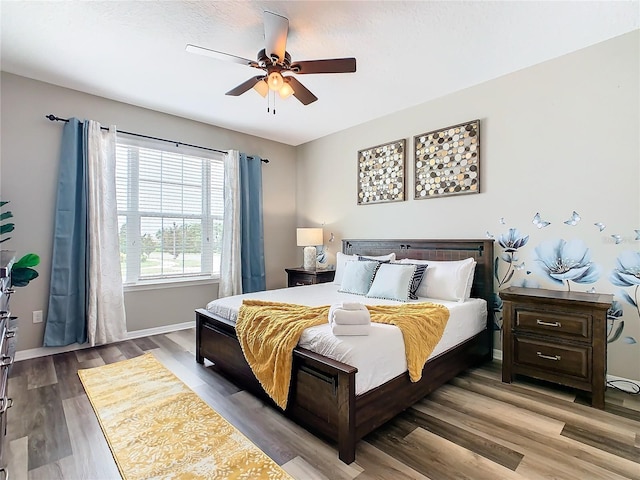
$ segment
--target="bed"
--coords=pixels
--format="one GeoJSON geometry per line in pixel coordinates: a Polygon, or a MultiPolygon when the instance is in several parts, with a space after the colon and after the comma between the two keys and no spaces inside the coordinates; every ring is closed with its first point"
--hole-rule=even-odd
{"type": "MultiPolygon", "coordinates": [[[[411,382],[407,372],[393,373],[381,383],[378,379],[371,380],[370,385],[362,387],[369,379],[354,366],[317,353],[300,345],[312,346],[313,336],[302,337],[298,347],[293,350],[293,366],[289,398],[285,414],[312,432],[337,442],[339,459],[348,464],[354,461],[356,445],[360,439],[466,369],[492,359],[493,348],[493,318],[491,313],[493,301],[493,240],[342,240],[342,253],[349,255],[377,256],[394,253],[397,259],[407,259],[438,261],[454,261],[473,258],[476,263],[470,297],[483,300],[487,313],[479,331],[460,343],[455,341],[445,348],[436,349],[426,364],[420,382],[411,382]]],[[[268,398],[246,362],[236,336],[233,318],[224,311],[225,301],[221,298],[222,309],[196,309],[196,361],[201,364],[207,359],[240,386],[258,395],[268,398]]],[[[296,287],[307,290],[312,287],[296,287]]]]}

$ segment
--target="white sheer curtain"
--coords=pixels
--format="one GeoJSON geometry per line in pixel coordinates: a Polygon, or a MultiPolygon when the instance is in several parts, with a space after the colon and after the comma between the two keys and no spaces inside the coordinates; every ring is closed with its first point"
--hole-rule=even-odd
{"type": "Polygon", "coordinates": [[[235,150],[229,150],[226,155],[224,161],[224,211],[220,277],[218,298],[235,295],[242,293],[241,244],[240,203],[240,179],[239,152],[235,150]]]}
{"type": "Polygon", "coordinates": [[[115,179],[116,149],[116,132],[113,126],[108,130],[102,130],[98,122],[87,120],[89,124],[86,141],[87,148],[88,204],[88,263],[87,333],[90,346],[109,343],[124,339],[126,331],[126,320],[120,262],[115,179]]]}

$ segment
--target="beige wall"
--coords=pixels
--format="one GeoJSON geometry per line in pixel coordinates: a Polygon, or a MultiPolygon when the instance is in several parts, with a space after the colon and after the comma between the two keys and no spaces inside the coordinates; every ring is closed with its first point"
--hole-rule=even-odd
{"type": "Polygon", "coordinates": [[[621,300],[618,287],[612,285],[608,278],[619,254],[625,250],[640,251],[633,229],[640,229],[640,195],[639,32],[631,33],[574,53],[320,139],[298,147],[297,209],[299,222],[314,226],[326,222],[325,232],[334,232],[337,241],[329,245],[330,254],[340,249],[340,238],[484,238],[487,231],[496,236],[514,227],[531,237],[519,254],[527,269],[517,272],[516,278],[522,278],[526,271],[544,287],[560,289],[535,271],[534,249],[542,240],[581,238],[589,248],[593,261],[602,267],[602,276],[594,285],[570,285],[573,290],[586,290],[594,286],[597,291],[613,293],[623,303],[625,325],[622,338],[609,345],[609,374],[640,380],[640,320],[637,308],[621,300]],[[481,194],[455,196],[424,200],[413,200],[413,136],[477,118],[481,120],[481,194]],[[407,138],[407,202],[358,206],[356,202],[356,156],[358,150],[403,138],[407,138]],[[533,226],[532,219],[538,211],[552,225],[540,230],[533,226]],[[563,224],[575,209],[583,219],[575,227],[563,224]],[[610,234],[622,234],[622,242],[616,246],[610,234]],[[608,226],[601,234],[594,224],[601,221],[608,226]],[[630,345],[622,339],[627,336],[639,341],[630,345]],[[498,223],[503,216],[507,224],[498,223]]]}
{"type": "MultiPolygon", "coordinates": [[[[9,206],[15,217],[16,228],[11,240],[1,247],[17,250],[19,255],[33,251],[41,256],[40,277],[25,288],[20,288],[12,298],[12,312],[20,317],[18,341],[18,351],[41,347],[43,335],[43,324],[32,324],[32,311],[47,309],[53,232],[53,224],[62,124],[49,122],[44,116],[51,113],[61,117],[91,118],[106,125],[115,124],[119,129],[225,150],[231,148],[270,159],[270,163],[263,167],[263,192],[267,288],[286,287],[285,267],[295,265],[298,260],[295,242],[295,148],[283,144],[117,102],[2,72],[1,77],[1,161],[0,166],[2,199],[11,201],[9,206]]],[[[193,311],[217,296],[217,283],[202,286],[167,288],[159,290],[130,291],[125,294],[128,330],[133,331],[186,322],[194,319],[193,311]]]]}

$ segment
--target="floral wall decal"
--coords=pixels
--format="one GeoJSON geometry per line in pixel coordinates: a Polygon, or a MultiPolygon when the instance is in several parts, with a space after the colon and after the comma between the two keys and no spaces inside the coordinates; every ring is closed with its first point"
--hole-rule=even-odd
{"type": "Polygon", "coordinates": [[[599,266],[591,262],[589,250],[582,240],[574,240],[566,241],[562,239],[543,242],[535,248],[536,261],[545,275],[555,283],[561,284],[565,283],[570,291],[570,282],[585,284],[595,283],[600,278],[601,270],[599,266]]]}
{"type": "Polygon", "coordinates": [[[529,235],[522,235],[516,228],[510,228],[507,233],[499,236],[498,241],[499,245],[503,248],[503,253],[500,257],[496,257],[494,268],[495,275],[498,282],[499,287],[507,283],[512,279],[516,269],[521,269],[525,263],[517,264],[518,260],[517,251],[526,245],[529,239],[529,235]],[[499,270],[499,258],[508,264],[508,268],[504,275],[500,279],[499,270]]]}
{"type": "MultiPolygon", "coordinates": [[[[499,246],[494,264],[494,273],[498,291],[509,286],[515,286],[529,288],[541,288],[540,280],[548,280],[558,287],[594,293],[603,289],[594,287],[586,288],[587,285],[597,283],[602,277],[602,266],[592,261],[590,249],[582,239],[570,239],[558,238],[542,241],[531,250],[530,235],[512,227],[505,232],[495,235],[486,230],[486,238],[495,238],[499,246]],[[528,249],[535,268],[528,268],[524,259],[528,249]]],[[[618,255],[615,267],[609,276],[609,281],[614,285],[622,287],[615,295],[621,300],[614,300],[607,316],[607,343],[619,342],[631,345],[638,343],[632,335],[624,335],[625,321],[623,304],[626,303],[632,306],[637,314],[635,320],[640,320],[640,252],[626,251],[618,255]],[[632,289],[631,293],[624,289],[632,289]]],[[[494,300],[494,329],[502,330],[502,301],[497,293],[494,300]]],[[[557,228],[575,228],[583,217],[574,209],[565,221],[556,224],[557,228]]],[[[532,219],[534,232],[553,225],[538,211],[532,219]]],[[[605,223],[599,221],[590,223],[597,228],[592,229],[597,235],[606,229],[605,223]]],[[[619,245],[626,237],[615,234],[606,237],[612,237],[614,245],[619,245]]],[[[640,241],[640,229],[636,229],[634,240],[640,241]]],[[[506,225],[505,217],[500,217],[498,221],[499,225],[506,225]]]]}
{"type": "MultiPolygon", "coordinates": [[[[640,308],[638,305],[638,291],[640,284],[640,252],[624,251],[616,258],[616,266],[613,270],[609,278],[610,282],[614,285],[627,288],[628,287],[633,287],[633,297],[625,290],[620,290],[619,295],[627,302],[633,306],[640,316],[640,308]]],[[[610,318],[612,325],[610,330],[613,331],[613,322],[622,318],[622,309],[619,302],[613,301],[618,304],[615,308],[610,309],[610,318]]],[[[617,340],[621,335],[625,323],[621,319],[613,334],[613,341],[617,340]]],[[[627,336],[623,338],[624,343],[634,344],[638,342],[632,336],[627,336]]]]}

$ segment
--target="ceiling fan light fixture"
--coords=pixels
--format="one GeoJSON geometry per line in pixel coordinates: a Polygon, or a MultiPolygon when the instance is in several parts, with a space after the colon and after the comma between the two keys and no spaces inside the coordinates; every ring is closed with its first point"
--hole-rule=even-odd
{"type": "Polygon", "coordinates": [[[285,99],[289,97],[295,93],[293,89],[290,84],[285,82],[281,89],[279,90],[279,94],[282,99],[285,99]]]}
{"type": "Polygon", "coordinates": [[[267,94],[269,90],[269,86],[265,80],[261,80],[257,82],[256,83],[253,87],[254,90],[259,93],[262,97],[266,97],[267,94]]]}
{"type": "Polygon", "coordinates": [[[268,86],[271,90],[278,91],[281,89],[284,84],[284,79],[280,73],[276,71],[272,71],[268,76],[267,83],[268,81],[268,86]]]}

